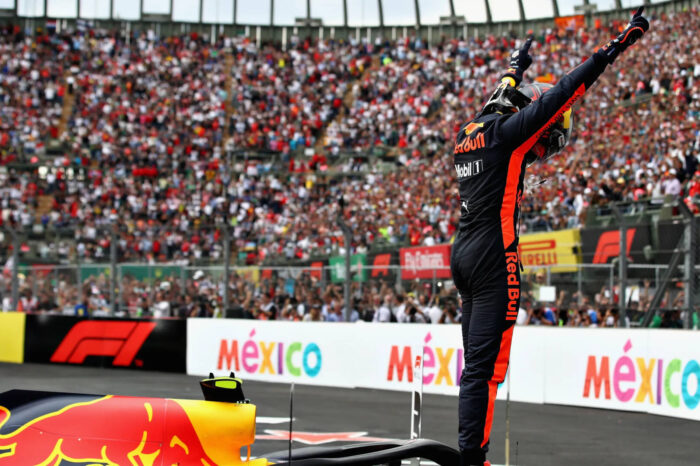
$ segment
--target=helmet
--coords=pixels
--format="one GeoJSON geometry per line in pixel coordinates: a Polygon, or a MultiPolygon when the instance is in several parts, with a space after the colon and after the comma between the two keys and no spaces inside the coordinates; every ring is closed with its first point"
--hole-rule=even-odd
{"type": "Polygon", "coordinates": [[[498,112],[503,113],[513,113],[519,111],[530,103],[531,99],[503,80],[486,103],[481,113],[485,115],[498,112]]]}
{"type": "MultiPolygon", "coordinates": [[[[560,118],[547,128],[527,154],[525,156],[528,166],[536,161],[544,161],[562,151],[569,142],[573,127],[572,114],[572,109],[570,108],[562,114],[560,118]]],[[[536,82],[522,86],[517,90],[532,101],[536,101],[539,98],[547,91],[553,87],[551,84],[536,82]]]]}

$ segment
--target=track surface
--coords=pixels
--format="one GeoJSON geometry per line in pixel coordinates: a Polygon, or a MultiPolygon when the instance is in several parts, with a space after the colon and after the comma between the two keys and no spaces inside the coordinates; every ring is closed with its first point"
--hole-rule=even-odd
{"type": "MultiPolygon", "coordinates": [[[[698,465],[697,446],[700,423],[651,415],[560,406],[511,403],[511,463],[525,466],[570,465],[698,465]]],[[[360,389],[339,389],[296,385],[294,401],[294,430],[312,432],[367,432],[370,436],[388,438],[408,438],[410,416],[410,395],[406,393],[360,389]]],[[[197,378],[184,375],[140,371],[34,364],[17,365],[0,363],[0,392],[15,388],[100,394],[135,395],[201,399],[197,378]]],[[[424,402],[423,436],[456,446],[457,416],[456,411],[457,401],[454,397],[426,395],[424,402]]],[[[289,417],[289,386],[247,381],[244,386],[245,394],[258,406],[258,416],[275,417],[289,417]]],[[[505,420],[505,403],[497,402],[489,458],[493,463],[504,464],[505,420]]],[[[283,441],[257,440],[253,448],[253,455],[260,456],[273,451],[285,450],[288,444],[283,441]]],[[[258,434],[264,434],[267,429],[287,430],[288,424],[267,425],[258,423],[258,434]]],[[[306,446],[295,442],[295,447],[306,446]]]]}

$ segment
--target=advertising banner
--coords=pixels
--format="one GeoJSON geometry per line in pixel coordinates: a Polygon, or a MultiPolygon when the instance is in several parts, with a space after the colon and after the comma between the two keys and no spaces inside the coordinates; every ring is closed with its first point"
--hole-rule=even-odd
{"type": "Polygon", "coordinates": [[[577,270],[575,264],[581,263],[581,247],[580,232],[577,228],[557,231],[527,234],[521,235],[518,250],[521,261],[524,267],[552,266],[550,270],[554,273],[560,272],[573,272],[577,270]],[[563,263],[565,266],[556,266],[563,263]]]}
{"type": "Polygon", "coordinates": [[[0,362],[19,363],[23,362],[25,327],[25,322],[26,314],[18,312],[0,312],[0,362]]]}
{"type": "Polygon", "coordinates": [[[345,365],[349,360],[355,365],[351,354],[357,347],[358,337],[353,324],[330,325],[322,322],[284,322],[230,319],[222,320],[192,318],[187,320],[187,374],[206,376],[211,372],[228,375],[231,370],[245,379],[288,383],[293,382],[317,385],[354,387],[356,382],[351,376],[357,372],[345,365]]]}
{"type": "MultiPolygon", "coordinates": [[[[308,323],[236,320],[188,319],[187,374],[203,376],[211,372],[221,375],[234,371],[244,378],[261,381],[411,391],[415,386],[412,365],[417,355],[423,355],[423,387],[425,393],[457,395],[463,360],[460,325],[308,323]]],[[[700,420],[700,348],[696,333],[676,330],[649,330],[519,327],[514,331],[509,370],[511,400],[525,402],[548,403],[643,412],[700,420]]],[[[499,385],[498,399],[505,399],[507,383],[499,385]]]]}
{"type": "Polygon", "coordinates": [[[398,251],[394,250],[389,252],[382,252],[371,255],[368,258],[368,264],[371,269],[369,273],[370,279],[375,280],[377,279],[395,283],[398,272],[398,268],[394,268],[398,265],[398,251]]]}
{"type": "MultiPolygon", "coordinates": [[[[188,319],[187,374],[204,376],[212,372],[221,376],[232,371],[246,379],[285,383],[299,383],[343,387],[359,387],[405,391],[410,391],[414,388],[412,364],[417,354],[423,354],[424,360],[423,380],[425,393],[457,395],[459,390],[459,379],[464,364],[460,325],[334,323],[314,322],[286,322],[239,320],[188,319]]],[[[520,401],[543,402],[543,378],[532,377],[532,371],[538,371],[543,359],[531,359],[526,350],[512,351],[513,375],[523,382],[517,384],[520,401]]],[[[513,344],[539,348],[543,343],[536,338],[518,334],[513,344]]],[[[498,397],[506,398],[503,386],[498,397]]]]}
{"type": "Polygon", "coordinates": [[[82,319],[72,316],[46,315],[36,315],[28,314],[26,318],[26,336],[24,344],[24,360],[28,362],[74,364],[107,367],[120,367],[173,372],[185,372],[186,321],[179,320],[154,319],[150,320],[104,319],[82,319]]]}
{"type": "MultiPolygon", "coordinates": [[[[413,381],[412,362],[418,354],[422,354],[424,363],[423,374],[423,389],[425,393],[454,395],[459,394],[459,382],[464,363],[464,355],[462,346],[461,325],[390,324],[390,329],[383,325],[362,325],[357,330],[357,337],[362,339],[363,344],[355,353],[355,361],[363,361],[357,368],[361,374],[358,378],[358,385],[363,387],[405,391],[412,391],[413,381]]],[[[520,401],[543,403],[543,381],[532,377],[532,371],[539,370],[542,360],[531,360],[526,348],[541,348],[542,342],[526,333],[518,333],[518,327],[514,333],[511,355],[511,398],[520,401]]],[[[497,394],[499,399],[506,399],[506,386],[502,383],[497,394]]]]}
{"type": "MultiPolygon", "coordinates": [[[[121,272],[123,276],[128,276],[138,280],[151,282],[154,280],[159,281],[165,278],[172,277],[180,278],[182,271],[182,266],[176,265],[157,265],[153,266],[132,264],[120,264],[121,272]]],[[[92,277],[105,276],[109,276],[111,272],[110,264],[85,264],[80,266],[80,277],[82,282],[92,277]]]]}
{"type": "Polygon", "coordinates": [[[444,244],[442,245],[405,248],[400,248],[400,264],[402,268],[402,280],[440,278],[451,278],[450,265],[450,260],[451,244],[444,244]]]}
{"type": "MultiPolygon", "coordinates": [[[[658,247],[656,250],[656,255],[654,258],[654,262],[660,264],[668,264],[670,261],[674,251],[679,246],[679,242],[684,235],[685,226],[683,220],[666,220],[657,222],[658,247]]],[[[680,244],[680,249],[684,248],[684,244],[680,244]]]]}
{"type": "Polygon", "coordinates": [[[584,15],[573,15],[569,16],[555,17],[554,22],[557,27],[563,29],[574,29],[576,30],[585,27],[585,20],[584,15]]]}
{"type": "MultiPolygon", "coordinates": [[[[581,240],[583,257],[584,263],[603,264],[609,263],[620,255],[620,230],[613,228],[586,228],[581,230],[581,240]]],[[[639,225],[632,227],[628,227],[626,231],[626,241],[627,255],[633,262],[640,263],[647,263],[644,253],[644,247],[650,244],[649,225],[639,225]]]]}
{"type": "Polygon", "coordinates": [[[260,269],[260,279],[265,280],[281,278],[295,280],[299,279],[301,275],[306,274],[320,280],[322,275],[323,269],[325,265],[325,260],[317,260],[313,261],[305,261],[295,262],[295,264],[286,269],[284,265],[270,265],[270,269],[264,267],[260,269]]]}
{"type": "Polygon", "coordinates": [[[548,352],[545,367],[545,402],[552,403],[644,412],[700,420],[698,405],[700,401],[700,347],[697,343],[697,334],[690,332],[654,329],[648,330],[615,330],[564,329],[562,333],[552,332],[548,336],[548,346],[557,350],[548,352]]]}
{"type": "MultiPolygon", "coordinates": [[[[363,282],[367,281],[368,271],[366,267],[367,263],[367,258],[366,254],[353,254],[350,258],[352,280],[356,282],[363,282]]],[[[329,258],[330,273],[332,282],[337,283],[344,282],[345,278],[345,256],[335,256],[329,258]]]]}

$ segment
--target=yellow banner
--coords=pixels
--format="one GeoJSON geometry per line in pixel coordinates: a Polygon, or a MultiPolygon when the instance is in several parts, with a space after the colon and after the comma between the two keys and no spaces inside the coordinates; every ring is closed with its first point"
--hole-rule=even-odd
{"type": "Polygon", "coordinates": [[[518,250],[524,268],[538,268],[551,265],[551,272],[557,273],[568,272],[574,272],[578,269],[574,266],[581,263],[581,247],[580,232],[577,228],[557,231],[521,235],[518,250]]]}
{"type": "Polygon", "coordinates": [[[260,279],[260,268],[256,266],[251,266],[247,267],[240,267],[235,269],[236,273],[247,281],[254,283],[258,283],[260,279]]]}
{"type": "Polygon", "coordinates": [[[0,312],[0,362],[23,363],[25,328],[25,314],[17,312],[0,312]]]}

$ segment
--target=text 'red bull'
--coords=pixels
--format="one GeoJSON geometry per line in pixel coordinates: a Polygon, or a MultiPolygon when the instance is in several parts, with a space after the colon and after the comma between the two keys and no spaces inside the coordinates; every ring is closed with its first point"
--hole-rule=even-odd
{"type": "Polygon", "coordinates": [[[454,154],[461,154],[485,147],[485,142],[484,133],[481,133],[473,137],[468,136],[461,142],[455,145],[454,154]]]}
{"type": "Polygon", "coordinates": [[[518,312],[518,300],[520,292],[520,284],[517,276],[518,260],[517,252],[505,252],[506,259],[508,304],[506,316],[506,321],[512,321],[516,320],[518,312]]]}

